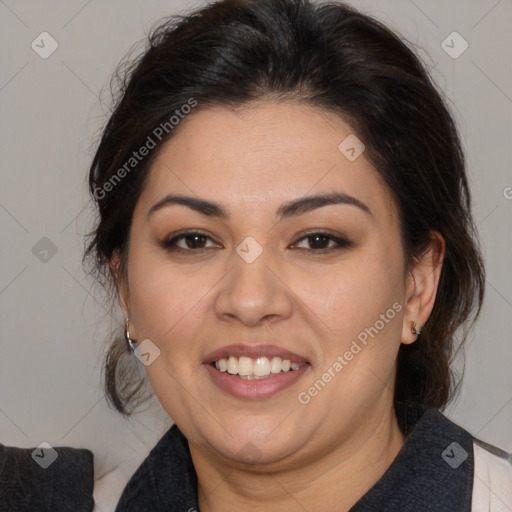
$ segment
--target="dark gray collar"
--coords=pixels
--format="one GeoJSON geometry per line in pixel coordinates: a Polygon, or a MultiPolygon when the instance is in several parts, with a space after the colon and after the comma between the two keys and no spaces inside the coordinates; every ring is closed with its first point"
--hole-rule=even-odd
{"type": "MultiPolygon", "coordinates": [[[[397,403],[395,407],[399,424],[406,437],[406,442],[389,468],[376,484],[351,508],[349,512],[437,512],[441,511],[460,512],[470,512],[473,483],[474,456],[473,451],[473,436],[449,420],[437,409],[397,403]]],[[[197,493],[197,478],[191,459],[187,441],[176,425],[173,425],[154,448],[129,481],[116,508],[116,512],[160,511],[164,512],[198,510],[197,493]]]]}
{"type": "Polygon", "coordinates": [[[436,409],[398,403],[395,406],[398,422],[406,438],[406,442],[391,465],[381,478],[350,510],[350,512],[427,512],[432,511],[471,512],[474,467],[473,438],[469,433],[452,422],[436,409]]]}

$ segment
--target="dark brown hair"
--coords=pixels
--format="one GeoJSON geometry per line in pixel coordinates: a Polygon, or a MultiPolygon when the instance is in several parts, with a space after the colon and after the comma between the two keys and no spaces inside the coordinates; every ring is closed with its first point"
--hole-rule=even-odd
{"type": "MultiPolygon", "coordinates": [[[[365,153],[387,184],[399,210],[403,243],[408,261],[422,256],[435,230],[445,238],[446,249],[436,301],[430,317],[416,343],[399,347],[395,399],[444,408],[458,385],[449,368],[455,348],[463,343],[479,312],[483,300],[485,276],[473,221],[463,153],[454,122],[443,100],[420,61],[402,40],[379,22],[341,3],[312,3],[307,0],[225,0],[211,4],[186,16],[167,18],[151,31],[145,50],[138,57],[123,62],[115,76],[114,110],[106,125],[89,172],[89,188],[99,214],[94,230],[90,233],[84,256],[96,278],[115,294],[118,284],[108,265],[116,249],[121,255],[120,280],[125,274],[128,236],[134,209],[150,167],[162,144],[174,134],[168,120],[193,99],[201,109],[215,104],[235,107],[267,98],[298,101],[336,113],[349,123],[367,148],[365,153]],[[166,123],[168,128],[149,155],[128,169],[125,165],[156,129],[166,123]]],[[[129,354],[121,335],[109,347],[105,365],[105,390],[111,405],[127,416],[144,398],[144,389],[135,358],[129,354]]]]}

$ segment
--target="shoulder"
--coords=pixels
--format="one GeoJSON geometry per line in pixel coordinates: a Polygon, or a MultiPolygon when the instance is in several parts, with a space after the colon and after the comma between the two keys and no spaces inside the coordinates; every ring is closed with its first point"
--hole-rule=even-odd
{"type": "Polygon", "coordinates": [[[475,438],[473,443],[474,455],[474,475],[472,509],[473,511],[506,512],[512,510],[512,454],[506,452],[494,446],[475,438]]]}

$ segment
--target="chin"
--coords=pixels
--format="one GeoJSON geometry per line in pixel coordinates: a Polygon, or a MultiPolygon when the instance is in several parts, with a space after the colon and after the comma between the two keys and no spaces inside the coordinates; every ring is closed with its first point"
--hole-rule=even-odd
{"type": "Polygon", "coordinates": [[[272,416],[258,419],[254,417],[250,418],[244,417],[230,419],[226,424],[226,431],[219,425],[214,432],[210,430],[203,435],[211,450],[235,463],[252,466],[265,465],[277,463],[295,453],[306,441],[307,436],[302,433],[293,433],[283,425],[283,417],[278,419],[272,416]]]}

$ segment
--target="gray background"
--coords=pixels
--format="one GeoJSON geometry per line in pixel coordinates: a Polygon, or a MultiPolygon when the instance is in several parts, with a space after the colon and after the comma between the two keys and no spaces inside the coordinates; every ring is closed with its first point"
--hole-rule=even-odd
{"type": "MultiPolygon", "coordinates": [[[[1,155],[0,222],[2,236],[0,278],[0,443],[32,448],[45,440],[54,446],[87,447],[94,452],[97,477],[117,466],[128,476],[171,423],[155,402],[128,422],[107,408],[100,385],[101,359],[110,322],[121,322],[119,311],[112,317],[104,310],[101,293],[84,274],[81,265],[83,236],[91,220],[85,178],[98,134],[108,112],[108,83],[115,66],[135,42],[143,37],[157,18],[192,8],[200,2],[168,1],[26,1],[0,0],[1,73],[0,77],[1,155]],[[30,46],[43,30],[51,34],[60,46],[48,59],[42,59],[30,46]]],[[[467,343],[466,374],[461,396],[445,413],[476,436],[512,452],[512,198],[511,148],[512,136],[512,108],[511,37],[512,5],[511,0],[395,0],[386,2],[365,0],[351,3],[387,22],[416,47],[452,106],[466,147],[474,201],[474,213],[483,241],[488,274],[487,295],[482,315],[467,343]],[[445,52],[441,44],[455,30],[469,43],[468,49],[455,60],[445,52]]],[[[448,42],[460,51],[460,41],[448,42]]]]}

